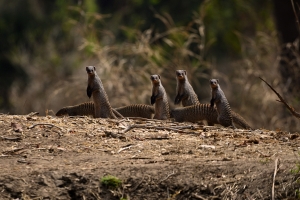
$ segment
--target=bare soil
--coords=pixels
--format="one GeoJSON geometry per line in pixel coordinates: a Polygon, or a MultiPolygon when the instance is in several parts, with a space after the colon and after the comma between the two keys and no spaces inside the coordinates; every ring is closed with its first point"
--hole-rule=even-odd
{"type": "Polygon", "coordinates": [[[300,186],[298,182],[299,173],[290,171],[296,168],[299,161],[300,138],[298,133],[290,133],[281,131],[229,129],[218,127],[211,127],[188,123],[175,123],[170,121],[140,120],[128,120],[94,119],[86,117],[68,117],[60,118],[48,116],[42,117],[31,115],[0,115],[0,199],[124,199],[169,199],[272,199],[272,191],[274,191],[274,199],[296,199],[298,190],[300,186]],[[112,175],[122,180],[122,185],[117,188],[109,188],[101,183],[101,178],[106,175],[112,175]]]}

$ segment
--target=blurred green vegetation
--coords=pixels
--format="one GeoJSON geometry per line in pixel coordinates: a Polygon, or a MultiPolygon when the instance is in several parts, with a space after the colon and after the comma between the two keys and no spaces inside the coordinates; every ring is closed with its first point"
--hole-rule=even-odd
{"type": "MultiPolygon", "coordinates": [[[[255,109],[261,109],[261,98],[265,98],[263,105],[265,110],[272,110],[270,102],[272,98],[257,95],[252,98],[245,98],[246,94],[266,92],[255,78],[273,68],[278,52],[276,29],[273,17],[273,1],[269,0],[262,1],[258,0],[247,1],[239,0],[229,0],[225,1],[213,0],[166,1],[158,0],[63,0],[43,1],[33,0],[11,1],[0,0],[0,32],[1,36],[0,55],[0,111],[15,114],[23,114],[33,111],[51,114],[50,112],[64,106],[83,102],[88,100],[85,94],[86,76],[84,69],[85,65],[95,65],[104,83],[112,105],[116,107],[130,103],[148,103],[151,85],[149,79],[150,74],[161,74],[163,82],[172,102],[175,92],[175,69],[186,69],[191,82],[202,102],[208,101],[210,94],[207,80],[212,76],[222,79],[222,85],[227,93],[234,108],[239,109],[239,113],[249,115],[255,109]],[[251,108],[246,108],[255,99],[251,108]]],[[[263,122],[276,120],[271,112],[269,117],[264,115],[249,121],[255,123],[260,122],[259,126],[264,127],[263,122]]],[[[276,70],[266,76],[278,82],[276,70]]],[[[266,126],[272,127],[269,122],[266,126]]]]}

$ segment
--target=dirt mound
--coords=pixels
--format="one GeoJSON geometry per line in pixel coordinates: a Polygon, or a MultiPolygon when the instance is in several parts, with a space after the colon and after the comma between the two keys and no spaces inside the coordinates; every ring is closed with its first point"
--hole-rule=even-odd
{"type": "Polygon", "coordinates": [[[291,170],[296,168],[299,161],[299,134],[278,131],[258,130],[251,131],[238,129],[234,130],[217,127],[208,127],[195,124],[170,122],[151,120],[127,120],[93,119],[86,117],[69,118],[41,117],[30,115],[22,116],[0,115],[0,149],[1,153],[0,190],[0,199],[128,199],[271,199],[273,186],[275,199],[292,199],[297,197],[300,185],[296,182],[299,175],[298,170],[291,174],[291,170]],[[104,185],[102,179],[105,175],[112,175],[123,181],[119,187],[114,188],[104,185]]]}

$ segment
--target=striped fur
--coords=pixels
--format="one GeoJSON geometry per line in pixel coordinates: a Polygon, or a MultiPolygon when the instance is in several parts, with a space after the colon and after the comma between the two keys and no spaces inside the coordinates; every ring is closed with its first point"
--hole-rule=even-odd
{"type": "MultiPolygon", "coordinates": [[[[88,80],[87,95],[90,99],[91,96],[93,99],[95,109],[94,116],[96,118],[111,118],[116,119],[118,118],[114,113],[112,108],[109,102],[109,100],[104,88],[102,82],[100,78],[97,74],[96,72],[96,68],[93,66],[87,66],[86,69],[88,76],[88,80]]],[[[117,115],[122,117],[120,118],[124,118],[119,114],[117,115]]]]}
{"type": "MultiPolygon", "coordinates": [[[[176,108],[171,111],[171,113],[176,122],[185,122],[183,121],[191,122],[195,122],[203,120],[207,121],[209,125],[219,124],[218,119],[218,113],[216,108],[215,107],[211,107],[210,104],[197,104],[195,105],[186,107],[176,108]]],[[[247,123],[245,119],[238,114],[232,111],[231,112],[234,124],[238,126],[239,127],[246,129],[251,129],[251,126],[247,123]]]]}
{"type": "Polygon", "coordinates": [[[139,117],[151,119],[153,114],[154,114],[154,107],[149,105],[141,104],[132,104],[132,105],[120,107],[119,108],[115,108],[115,110],[122,114],[125,117],[139,117]]]}
{"type": "Polygon", "coordinates": [[[170,112],[168,98],[165,90],[161,82],[160,76],[158,75],[151,75],[150,77],[152,84],[152,90],[151,103],[152,105],[155,104],[155,113],[153,118],[155,119],[162,120],[166,120],[170,118],[170,112]]]}
{"type": "Polygon", "coordinates": [[[211,103],[211,107],[213,107],[215,103],[218,113],[218,120],[220,124],[226,127],[230,126],[234,127],[231,111],[231,109],[228,101],[226,97],[219,84],[218,79],[211,79],[210,82],[212,93],[211,103]]]}
{"type": "Polygon", "coordinates": [[[210,105],[208,104],[198,104],[194,105],[185,107],[176,108],[171,111],[172,116],[174,117],[175,121],[180,122],[186,121],[191,122],[195,122],[203,120],[206,120],[210,125],[217,124],[218,124],[217,118],[218,116],[217,110],[214,108],[210,107],[210,105]]]}
{"type": "Polygon", "coordinates": [[[57,112],[56,115],[57,116],[62,116],[67,115],[72,116],[76,116],[80,115],[81,116],[94,116],[94,103],[92,102],[87,102],[85,103],[79,104],[74,106],[70,106],[64,107],[57,112]]]}
{"type": "Polygon", "coordinates": [[[175,99],[175,104],[180,104],[178,103],[182,102],[182,106],[185,106],[183,107],[194,105],[200,103],[197,96],[193,88],[189,82],[187,75],[186,70],[176,70],[177,84],[176,91],[177,95],[175,99]]]}
{"type": "MultiPolygon", "coordinates": [[[[140,117],[147,118],[151,119],[153,114],[154,114],[154,110],[153,106],[142,104],[132,104],[132,105],[120,107],[118,108],[114,108],[113,111],[116,116],[118,116],[117,112],[118,113],[125,117],[140,117]]],[[[85,102],[87,103],[83,103],[73,106],[68,106],[61,109],[56,113],[56,116],[65,116],[63,115],[75,116],[79,115],[84,116],[94,116],[94,103],[92,102],[85,102]]]]}

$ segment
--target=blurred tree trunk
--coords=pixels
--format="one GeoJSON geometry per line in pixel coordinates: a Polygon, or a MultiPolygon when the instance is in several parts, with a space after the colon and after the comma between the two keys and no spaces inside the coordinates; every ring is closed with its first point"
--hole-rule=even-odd
{"type": "Polygon", "coordinates": [[[299,30],[300,28],[296,18],[295,11],[299,19],[299,12],[300,0],[292,0],[294,3],[294,10],[291,0],[273,0],[274,4],[274,14],[277,27],[277,31],[279,35],[279,39],[281,46],[280,58],[279,65],[279,69],[284,87],[285,87],[284,91],[285,95],[288,95],[296,98],[300,96],[300,65],[299,42],[299,30]]]}

